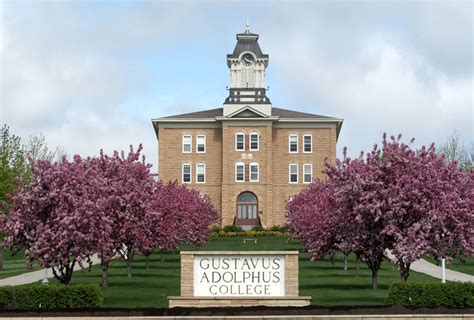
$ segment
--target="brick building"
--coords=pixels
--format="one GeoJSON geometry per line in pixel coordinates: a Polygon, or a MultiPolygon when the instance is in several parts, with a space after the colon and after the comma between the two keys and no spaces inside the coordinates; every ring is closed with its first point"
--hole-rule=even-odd
{"type": "Polygon", "coordinates": [[[341,119],[273,107],[269,99],[264,85],[265,73],[269,60],[268,54],[263,54],[258,43],[258,35],[250,32],[247,25],[246,31],[237,35],[237,43],[232,54],[227,55],[227,64],[230,70],[231,83],[229,89],[229,95],[221,108],[152,119],[159,145],[159,157],[158,174],[164,181],[177,180],[208,195],[220,213],[221,225],[237,224],[247,227],[260,224],[266,227],[285,224],[285,205],[288,198],[302,190],[316,177],[322,177],[325,159],[334,162],[336,155],[336,144],[342,124],[341,119]]]}

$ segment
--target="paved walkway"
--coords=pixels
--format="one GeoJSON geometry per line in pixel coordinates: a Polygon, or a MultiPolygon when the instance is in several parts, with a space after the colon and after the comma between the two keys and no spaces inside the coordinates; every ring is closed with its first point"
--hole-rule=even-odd
{"type": "MultiPolygon", "coordinates": [[[[442,268],[423,259],[419,259],[411,264],[410,269],[416,272],[422,273],[426,274],[435,278],[442,279],[442,268]]],[[[456,271],[446,268],[445,270],[446,280],[449,281],[472,282],[474,282],[474,276],[456,271]]],[[[389,259],[393,261],[395,258],[391,252],[387,251],[386,253],[389,259]]]]}
{"type": "MultiPolygon", "coordinates": [[[[45,274],[45,269],[40,270],[26,273],[11,277],[0,279],[0,286],[13,285],[20,285],[32,283],[41,281],[43,279],[45,274]]],[[[92,256],[92,264],[96,264],[101,263],[97,256],[92,256]]],[[[54,276],[51,269],[47,269],[47,278],[53,278],[54,276]]],[[[75,271],[80,270],[80,268],[77,264],[74,269],[75,271]]]]}

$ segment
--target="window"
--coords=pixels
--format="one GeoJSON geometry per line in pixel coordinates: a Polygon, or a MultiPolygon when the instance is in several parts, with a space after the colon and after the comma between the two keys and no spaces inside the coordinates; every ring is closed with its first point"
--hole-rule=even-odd
{"type": "Polygon", "coordinates": [[[205,153],[206,151],[206,136],[204,135],[198,135],[196,138],[196,152],[199,153],[205,153]]]}
{"type": "Polygon", "coordinates": [[[189,164],[183,164],[182,171],[182,182],[185,183],[191,183],[191,165],[189,164]]]}
{"type": "Polygon", "coordinates": [[[250,148],[250,150],[254,151],[258,151],[259,149],[259,134],[257,133],[250,133],[249,137],[250,143],[249,142],[250,148]]]}
{"type": "Polygon", "coordinates": [[[257,163],[250,163],[249,167],[250,177],[250,181],[253,182],[258,182],[259,180],[259,164],[257,163]]]}
{"type": "Polygon", "coordinates": [[[257,214],[258,210],[258,201],[256,196],[252,193],[248,192],[245,192],[240,194],[237,198],[237,215],[236,224],[250,225],[254,225],[258,223],[258,218],[257,214]]]}
{"type": "Polygon", "coordinates": [[[205,164],[196,164],[196,183],[205,183],[205,164]]]}
{"type": "Polygon", "coordinates": [[[294,134],[293,134],[289,136],[289,152],[292,153],[297,153],[298,151],[298,135],[294,134]]]}
{"type": "Polygon", "coordinates": [[[245,137],[244,133],[238,132],[240,133],[236,133],[235,148],[238,151],[243,151],[245,148],[245,137]]]}
{"type": "Polygon", "coordinates": [[[304,183],[311,183],[312,181],[312,164],[304,164],[303,169],[304,179],[304,183]]]}
{"type": "Polygon", "coordinates": [[[311,135],[308,134],[303,136],[304,149],[303,150],[304,153],[312,153],[312,135],[311,135]]]}
{"type": "Polygon", "coordinates": [[[289,183],[298,183],[298,165],[296,164],[290,164],[289,167],[289,183]]]}
{"type": "Polygon", "coordinates": [[[182,142],[182,152],[185,153],[191,153],[192,151],[192,136],[190,135],[183,135],[182,142]]]}
{"type": "Polygon", "coordinates": [[[237,182],[241,182],[245,181],[245,167],[244,163],[240,162],[237,162],[235,168],[235,181],[237,182]]]}

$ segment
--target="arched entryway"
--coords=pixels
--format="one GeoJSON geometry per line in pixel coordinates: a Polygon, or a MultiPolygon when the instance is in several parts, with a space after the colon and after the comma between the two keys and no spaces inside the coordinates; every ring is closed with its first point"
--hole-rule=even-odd
{"type": "Polygon", "coordinates": [[[243,192],[237,197],[236,208],[236,224],[245,227],[249,227],[254,226],[259,224],[258,213],[258,200],[255,194],[251,192],[243,192]]]}

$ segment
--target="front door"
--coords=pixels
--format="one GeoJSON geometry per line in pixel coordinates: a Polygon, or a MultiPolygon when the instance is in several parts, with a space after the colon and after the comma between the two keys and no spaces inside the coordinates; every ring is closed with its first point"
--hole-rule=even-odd
{"type": "Polygon", "coordinates": [[[253,193],[249,192],[243,192],[238,196],[237,201],[236,224],[243,226],[254,226],[259,224],[258,217],[258,202],[257,198],[253,193]]]}

